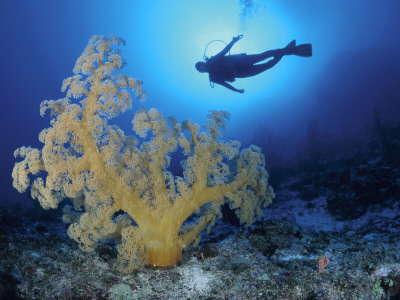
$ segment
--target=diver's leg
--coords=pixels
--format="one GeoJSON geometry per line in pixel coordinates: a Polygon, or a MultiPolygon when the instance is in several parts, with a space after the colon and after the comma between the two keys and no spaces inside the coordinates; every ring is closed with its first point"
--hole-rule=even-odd
{"type": "Polygon", "coordinates": [[[238,78],[242,78],[251,77],[257,75],[273,67],[281,60],[282,56],[277,55],[274,59],[270,60],[267,62],[262,64],[252,65],[245,70],[240,71],[234,76],[238,78]]]}
{"type": "Polygon", "coordinates": [[[280,49],[277,49],[273,50],[269,50],[259,54],[254,54],[248,55],[246,56],[247,62],[247,63],[251,64],[254,64],[262,61],[272,57],[278,56],[282,57],[282,50],[280,49]]]}
{"type": "Polygon", "coordinates": [[[278,58],[282,58],[284,55],[293,54],[294,48],[296,45],[296,40],[292,40],[286,47],[281,49],[269,50],[259,54],[249,55],[246,56],[248,64],[249,63],[254,64],[262,61],[266,59],[271,57],[278,58]]]}
{"type": "Polygon", "coordinates": [[[259,74],[273,67],[281,60],[284,55],[294,54],[295,49],[296,45],[296,40],[292,40],[286,47],[281,49],[269,50],[259,54],[251,55],[246,55],[242,57],[239,66],[236,70],[235,77],[240,78],[244,78],[254,76],[259,74]],[[264,60],[273,56],[273,59],[261,64],[255,64],[264,60]]]}

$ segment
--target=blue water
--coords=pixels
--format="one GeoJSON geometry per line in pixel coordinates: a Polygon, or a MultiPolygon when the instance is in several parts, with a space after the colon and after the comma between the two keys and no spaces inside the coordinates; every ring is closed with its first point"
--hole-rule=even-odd
{"type": "MultiPolygon", "coordinates": [[[[298,1],[283,0],[279,1],[192,0],[112,1],[99,0],[71,1],[24,1],[4,0],[0,2],[1,57],[0,64],[1,134],[2,146],[0,174],[1,192],[0,201],[25,197],[13,189],[10,175],[14,162],[13,151],[22,145],[40,147],[37,134],[49,124],[49,119],[40,117],[39,106],[42,100],[64,98],[61,88],[63,79],[71,76],[74,65],[91,36],[115,34],[126,40],[126,46],[121,49],[128,64],[123,73],[142,80],[148,96],[145,106],[158,108],[165,116],[174,115],[179,121],[190,119],[198,123],[204,122],[209,109],[222,109],[231,112],[231,120],[228,125],[227,136],[246,142],[261,134],[271,134],[285,140],[290,147],[282,150],[290,155],[302,149],[310,120],[317,120],[322,134],[349,134],[367,126],[373,119],[373,108],[378,107],[384,122],[395,122],[400,117],[400,59],[400,2],[396,0],[376,1],[316,1],[312,0],[298,1]],[[196,71],[193,64],[202,59],[207,42],[218,39],[228,43],[237,33],[245,36],[232,49],[232,54],[245,52],[251,54],[283,47],[293,39],[299,43],[313,43],[313,58],[306,58],[294,56],[286,57],[272,69],[256,77],[236,80],[232,85],[246,90],[244,94],[235,93],[219,86],[210,87],[207,76],[196,71]],[[247,10],[241,2],[247,2],[249,6],[247,10]]],[[[116,122],[130,135],[132,112],[122,115],[116,122]]],[[[215,54],[225,45],[216,41],[207,50],[207,56],[215,54]]],[[[133,111],[142,105],[134,101],[133,111]]]]}

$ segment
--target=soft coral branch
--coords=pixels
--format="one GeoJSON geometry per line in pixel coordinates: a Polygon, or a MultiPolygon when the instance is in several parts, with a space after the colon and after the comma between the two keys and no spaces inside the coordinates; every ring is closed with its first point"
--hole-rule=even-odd
{"type": "Polygon", "coordinates": [[[68,94],[65,99],[43,101],[40,108],[41,116],[50,110],[51,126],[40,133],[39,138],[44,145],[41,150],[28,147],[23,147],[15,151],[15,156],[23,159],[15,165],[13,172],[14,187],[23,193],[30,185],[33,198],[37,198],[44,208],[56,208],[63,199],[70,199],[73,203],[64,209],[64,221],[71,224],[68,230],[69,236],[78,242],[82,250],[91,252],[99,243],[115,238],[123,271],[129,271],[140,263],[163,268],[174,266],[182,261],[182,249],[200,240],[200,234],[206,227],[210,229],[221,215],[220,206],[227,201],[244,224],[251,224],[262,212],[260,206],[269,204],[274,196],[272,190],[268,185],[268,175],[265,169],[264,158],[259,148],[252,146],[241,151],[239,142],[221,140],[230,113],[223,111],[211,111],[204,126],[205,132],[200,133],[200,126],[191,121],[177,122],[172,116],[168,121],[155,109],[137,111],[133,120],[133,129],[139,138],[128,136],[117,126],[108,124],[109,120],[130,108],[132,103],[131,90],[143,101],[145,94],[141,81],[114,72],[126,65],[115,46],[125,43],[120,39],[115,37],[94,36],[74,67],[75,75],[63,81],[63,89],[68,94]],[[172,155],[180,147],[185,157],[181,162],[183,174],[173,174],[170,167],[172,155]]]}

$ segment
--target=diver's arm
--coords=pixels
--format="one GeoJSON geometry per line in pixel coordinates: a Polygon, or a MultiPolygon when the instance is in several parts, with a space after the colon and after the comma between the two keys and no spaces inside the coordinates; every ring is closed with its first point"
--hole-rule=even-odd
{"type": "Polygon", "coordinates": [[[227,54],[235,43],[240,39],[243,38],[243,35],[239,35],[235,37],[234,36],[231,42],[221,51],[216,55],[214,56],[223,56],[227,54]]]}
{"type": "Polygon", "coordinates": [[[231,85],[224,81],[217,81],[219,82],[214,82],[229,89],[236,92],[240,93],[244,93],[244,89],[237,89],[231,85]]]}

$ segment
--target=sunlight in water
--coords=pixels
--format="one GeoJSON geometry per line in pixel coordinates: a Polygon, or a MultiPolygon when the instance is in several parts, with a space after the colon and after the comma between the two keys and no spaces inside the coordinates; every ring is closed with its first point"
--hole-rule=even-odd
{"type": "MultiPolygon", "coordinates": [[[[147,70],[143,79],[146,83],[146,77],[157,76],[162,83],[157,90],[169,99],[190,99],[194,109],[211,108],[231,110],[270,97],[280,89],[284,88],[283,83],[290,73],[284,60],[274,68],[256,77],[238,80],[232,84],[238,88],[243,88],[247,91],[244,95],[238,94],[216,85],[214,89],[210,87],[207,74],[200,74],[195,70],[194,65],[197,61],[202,61],[205,48],[210,41],[219,40],[229,43],[234,35],[243,34],[244,38],[234,45],[230,54],[243,53],[254,54],[271,49],[284,47],[292,38],[287,28],[289,24],[273,5],[260,6],[254,16],[243,25],[241,21],[241,7],[238,1],[227,0],[215,1],[210,0],[202,1],[191,1],[181,0],[175,1],[172,7],[169,2],[159,0],[150,2],[143,2],[140,7],[141,15],[137,17],[136,21],[144,32],[135,38],[140,39],[141,48],[136,50],[143,59],[143,68],[147,70]]],[[[226,46],[221,42],[214,42],[207,48],[207,56],[213,56],[226,46]]]]}

